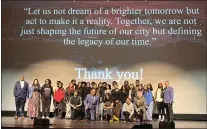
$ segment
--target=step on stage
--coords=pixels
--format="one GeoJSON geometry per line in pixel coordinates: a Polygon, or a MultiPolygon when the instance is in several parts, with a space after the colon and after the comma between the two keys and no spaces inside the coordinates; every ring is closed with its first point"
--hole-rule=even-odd
{"type": "MultiPolygon", "coordinates": [[[[81,129],[81,128],[88,129],[116,129],[131,129],[134,125],[139,124],[138,122],[126,123],[124,121],[114,122],[110,123],[105,121],[84,121],[86,120],[75,121],[63,119],[58,119],[50,118],[50,127],[48,128],[64,128],[81,129]]],[[[17,120],[16,120],[12,117],[2,117],[2,129],[10,127],[8,128],[14,127],[12,128],[18,129],[25,128],[23,129],[29,128],[33,128],[33,120],[29,119],[31,118],[26,118],[22,119],[20,118],[17,120]]],[[[175,127],[178,128],[205,128],[207,127],[206,123],[207,125],[206,121],[175,121],[175,127]]],[[[152,122],[153,128],[159,128],[159,122],[158,122],[155,120],[152,122]]]]}

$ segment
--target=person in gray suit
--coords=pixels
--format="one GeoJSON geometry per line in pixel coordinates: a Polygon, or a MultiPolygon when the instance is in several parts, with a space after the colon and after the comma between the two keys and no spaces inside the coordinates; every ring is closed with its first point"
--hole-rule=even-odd
{"type": "Polygon", "coordinates": [[[13,92],[14,95],[16,108],[15,119],[19,119],[18,118],[19,115],[23,120],[24,116],[24,109],[27,98],[29,98],[29,84],[25,81],[24,80],[24,76],[20,76],[20,81],[18,81],[16,82],[14,87],[13,92]]]}

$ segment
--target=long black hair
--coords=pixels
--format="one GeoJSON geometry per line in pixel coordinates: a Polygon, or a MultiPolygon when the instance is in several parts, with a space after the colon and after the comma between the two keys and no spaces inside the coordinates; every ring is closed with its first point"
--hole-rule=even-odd
{"type": "Polygon", "coordinates": [[[40,87],[39,80],[38,79],[34,79],[32,86],[35,86],[40,87]],[[35,81],[37,81],[37,85],[34,84],[35,81]]]}
{"type": "Polygon", "coordinates": [[[107,101],[112,101],[112,97],[110,93],[106,93],[104,99],[104,103],[107,101]],[[106,95],[107,96],[109,96],[108,100],[107,98],[106,95]]]}

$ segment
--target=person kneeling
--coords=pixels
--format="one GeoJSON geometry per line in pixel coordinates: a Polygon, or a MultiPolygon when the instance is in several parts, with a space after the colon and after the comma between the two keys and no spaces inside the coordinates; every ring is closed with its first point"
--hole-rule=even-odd
{"type": "Polygon", "coordinates": [[[91,89],[90,94],[87,95],[85,101],[84,100],[85,110],[87,114],[87,119],[86,117],[87,121],[89,119],[94,121],[96,117],[96,113],[98,113],[99,103],[99,97],[95,95],[96,91],[95,89],[91,89]]]}
{"type": "Polygon", "coordinates": [[[78,95],[78,91],[75,91],[74,94],[75,95],[71,97],[69,101],[69,105],[71,106],[71,119],[73,120],[82,118],[81,117],[81,109],[82,101],[80,97],[78,95]]]}
{"type": "Polygon", "coordinates": [[[127,122],[131,121],[129,122],[132,122],[134,111],[134,106],[129,97],[128,99],[127,97],[126,101],[123,106],[123,114],[125,118],[125,121],[127,122]]]}
{"type": "Polygon", "coordinates": [[[142,90],[138,90],[136,97],[135,96],[134,101],[135,107],[134,105],[135,111],[137,113],[135,113],[137,117],[141,118],[140,119],[140,122],[146,121],[146,106],[147,106],[145,98],[144,98],[142,90]]]}
{"type": "Polygon", "coordinates": [[[112,116],[113,118],[113,110],[112,112],[113,107],[113,103],[112,98],[110,94],[111,93],[107,93],[105,96],[104,105],[104,115],[106,118],[106,120],[112,122],[113,120],[112,116]]]}

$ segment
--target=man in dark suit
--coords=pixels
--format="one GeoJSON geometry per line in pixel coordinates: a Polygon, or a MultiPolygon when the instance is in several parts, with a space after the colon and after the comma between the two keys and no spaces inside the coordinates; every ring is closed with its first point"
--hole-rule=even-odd
{"type": "Polygon", "coordinates": [[[15,101],[16,108],[15,119],[18,119],[18,114],[20,111],[20,118],[21,116],[23,120],[24,116],[24,109],[27,98],[29,98],[29,84],[25,81],[24,80],[24,76],[21,76],[20,79],[20,81],[17,81],[15,84],[13,92],[14,93],[15,101]]]}

